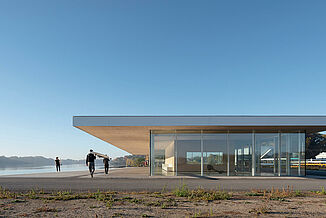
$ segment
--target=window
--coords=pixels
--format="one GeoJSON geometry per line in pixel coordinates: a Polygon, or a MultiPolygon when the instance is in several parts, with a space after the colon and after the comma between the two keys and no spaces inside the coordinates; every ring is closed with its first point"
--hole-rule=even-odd
{"type": "MultiPolygon", "coordinates": [[[[223,162],[223,152],[203,152],[204,165],[205,164],[213,164],[211,165],[222,164],[223,162]]],[[[201,162],[201,152],[187,152],[186,155],[187,164],[200,164],[201,162]]]]}
{"type": "Polygon", "coordinates": [[[186,160],[187,164],[200,164],[201,162],[201,152],[186,152],[186,160]]]}
{"type": "Polygon", "coordinates": [[[223,164],[223,152],[203,152],[204,164],[209,164],[214,165],[223,164]]]}

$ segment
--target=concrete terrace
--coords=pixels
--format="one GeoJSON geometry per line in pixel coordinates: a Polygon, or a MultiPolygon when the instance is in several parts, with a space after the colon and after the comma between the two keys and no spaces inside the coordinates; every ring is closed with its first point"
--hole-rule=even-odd
{"type": "Polygon", "coordinates": [[[123,169],[114,169],[110,171],[109,175],[104,174],[103,170],[97,170],[92,180],[90,177],[88,171],[49,173],[22,175],[0,176],[0,186],[13,191],[28,191],[32,189],[42,189],[45,191],[50,191],[69,190],[79,192],[103,190],[122,191],[161,191],[163,188],[167,190],[172,190],[180,185],[185,184],[190,188],[196,188],[200,186],[207,189],[222,189],[232,191],[249,191],[253,189],[265,189],[289,187],[295,190],[306,191],[319,190],[326,185],[326,180],[320,177],[202,177],[180,176],[176,177],[148,176],[148,168],[125,168],[123,169]]]}

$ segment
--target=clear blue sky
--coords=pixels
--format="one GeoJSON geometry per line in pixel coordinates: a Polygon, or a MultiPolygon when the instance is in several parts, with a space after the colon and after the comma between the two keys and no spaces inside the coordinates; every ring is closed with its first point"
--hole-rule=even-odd
{"type": "Polygon", "coordinates": [[[72,127],[72,115],[159,115],[183,114],[187,115],[232,114],[325,114],[326,102],[324,97],[326,68],[326,1],[275,0],[201,1],[150,0],[104,1],[32,1],[1,0],[0,8],[0,155],[13,156],[40,155],[49,157],[83,159],[89,148],[118,157],[126,153],[83,132],[72,127]]]}

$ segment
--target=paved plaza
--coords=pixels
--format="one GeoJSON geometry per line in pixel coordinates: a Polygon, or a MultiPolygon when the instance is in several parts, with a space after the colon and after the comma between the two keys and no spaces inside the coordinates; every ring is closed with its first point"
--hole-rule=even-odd
{"type": "Polygon", "coordinates": [[[42,189],[46,191],[69,190],[79,192],[103,190],[122,191],[151,191],[172,190],[180,185],[185,184],[190,188],[202,187],[208,189],[221,189],[231,191],[249,191],[253,189],[258,189],[285,188],[289,187],[295,190],[308,191],[319,190],[326,185],[326,180],[321,177],[232,177],[200,177],[190,176],[174,177],[154,176],[150,177],[148,174],[148,168],[123,168],[121,169],[112,169],[108,175],[104,174],[103,170],[97,170],[92,180],[89,175],[88,171],[49,173],[23,175],[4,176],[0,176],[0,186],[13,191],[28,191],[32,189],[42,189]]]}

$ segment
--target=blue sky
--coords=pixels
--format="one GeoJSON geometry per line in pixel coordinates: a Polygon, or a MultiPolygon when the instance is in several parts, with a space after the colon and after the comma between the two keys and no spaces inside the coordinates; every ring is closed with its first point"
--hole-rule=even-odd
{"type": "Polygon", "coordinates": [[[116,157],[127,153],[72,127],[72,115],[150,115],[265,114],[325,114],[326,102],[324,96],[326,68],[326,1],[275,0],[237,1],[168,1],[107,1],[29,1],[1,0],[0,6],[0,155],[13,156],[40,155],[49,157],[82,159],[90,148],[116,157]]]}

